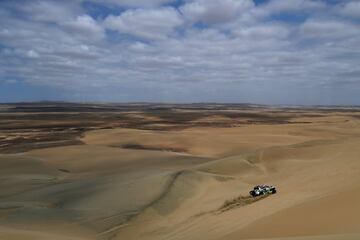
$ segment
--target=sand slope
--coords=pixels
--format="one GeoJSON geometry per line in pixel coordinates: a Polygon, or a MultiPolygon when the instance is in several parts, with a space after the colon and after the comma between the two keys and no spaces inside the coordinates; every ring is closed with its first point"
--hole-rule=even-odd
{"type": "Polygon", "coordinates": [[[360,208],[358,203],[360,199],[360,129],[358,120],[345,121],[336,117],[311,124],[252,125],[230,128],[194,128],[177,131],[155,131],[124,129],[112,129],[87,132],[83,138],[84,145],[60,147],[34,150],[21,154],[0,154],[0,238],[9,239],[151,239],[230,239],[287,239],[291,240],[320,239],[356,239],[360,234],[360,208]],[[253,202],[249,202],[236,197],[246,196],[252,185],[267,183],[278,186],[278,194],[253,202]],[[224,211],[220,208],[226,200],[239,199],[239,203],[224,211]]]}

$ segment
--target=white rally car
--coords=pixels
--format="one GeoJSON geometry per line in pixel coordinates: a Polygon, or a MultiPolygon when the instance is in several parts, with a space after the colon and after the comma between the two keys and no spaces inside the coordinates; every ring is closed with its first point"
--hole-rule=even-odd
{"type": "Polygon", "coordinates": [[[268,194],[275,194],[277,192],[275,187],[274,186],[266,185],[257,185],[249,192],[251,196],[255,197],[268,194]]]}

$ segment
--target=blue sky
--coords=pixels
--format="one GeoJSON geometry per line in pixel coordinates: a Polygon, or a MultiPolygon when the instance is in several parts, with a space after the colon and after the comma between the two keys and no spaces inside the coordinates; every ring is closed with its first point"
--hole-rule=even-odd
{"type": "Polygon", "coordinates": [[[55,100],[68,101],[131,102],[140,101],[163,102],[246,102],[272,104],[360,104],[360,1],[314,0],[104,0],[66,0],[62,1],[48,0],[1,0],[0,5],[0,102],[55,100]]]}

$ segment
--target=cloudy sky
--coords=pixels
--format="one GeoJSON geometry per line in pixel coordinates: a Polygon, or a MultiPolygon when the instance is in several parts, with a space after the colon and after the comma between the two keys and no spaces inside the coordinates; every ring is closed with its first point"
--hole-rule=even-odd
{"type": "Polygon", "coordinates": [[[150,101],[155,102],[243,102],[277,104],[360,104],[360,1],[314,0],[61,0],[0,0],[0,102],[52,100],[118,102],[150,101]]]}

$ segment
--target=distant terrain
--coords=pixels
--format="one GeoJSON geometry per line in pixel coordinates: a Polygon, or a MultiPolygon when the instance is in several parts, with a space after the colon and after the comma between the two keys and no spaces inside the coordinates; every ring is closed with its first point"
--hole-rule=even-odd
{"type": "Polygon", "coordinates": [[[172,240],[268,239],[299,240],[317,239],[322,240],[349,239],[360,239],[360,107],[322,106],[272,106],[245,104],[154,104],[143,103],[123,104],[91,104],[41,102],[0,104],[0,239],[14,239],[29,240],[46,239],[83,240],[87,239],[172,240]],[[263,183],[276,185],[278,194],[252,199],[248,193],[252,186],[263,183]]]}

